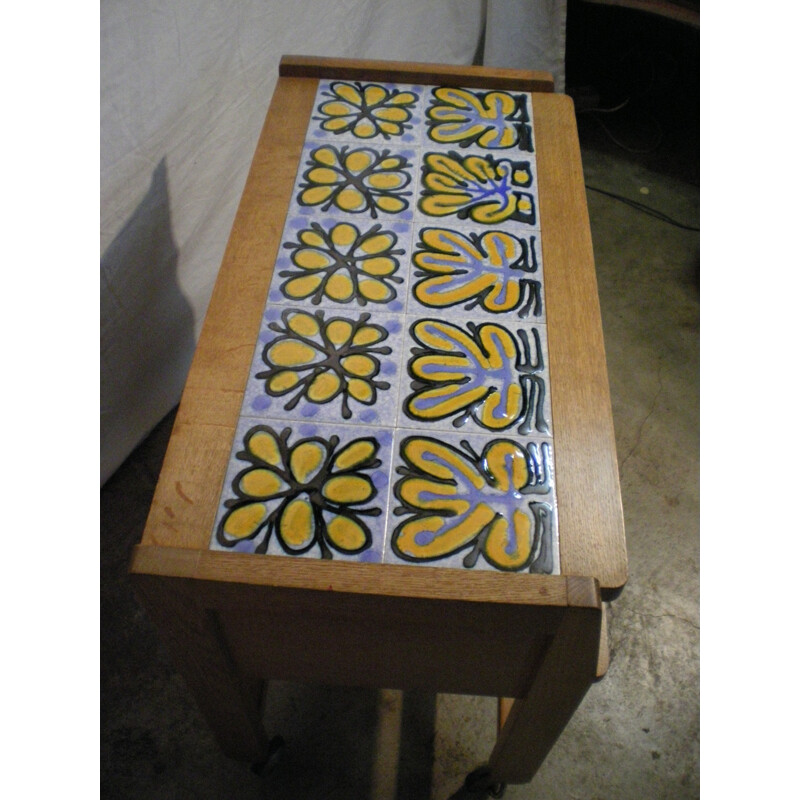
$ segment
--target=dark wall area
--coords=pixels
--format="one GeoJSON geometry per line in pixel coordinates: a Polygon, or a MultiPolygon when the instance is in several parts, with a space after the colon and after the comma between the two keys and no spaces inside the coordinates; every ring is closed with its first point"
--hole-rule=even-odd
{"type": "Polygon", "coordinates": [[[566,59],[567,92],[575,100],[582,142],[617,151],[624,150],[639,159],[648,167],[699,184],[700,66],[700,33],[697,28],[653,14],[621,7],[570,0],[568,5],[566,59]]]}

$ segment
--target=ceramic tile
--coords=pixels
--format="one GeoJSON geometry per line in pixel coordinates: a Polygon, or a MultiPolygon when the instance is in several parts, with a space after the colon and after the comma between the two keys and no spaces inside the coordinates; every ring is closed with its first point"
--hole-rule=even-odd
{"type": "Polygon", "coordinates": [[[388,527],[385,561],[389,563],[408,563],[444,567],[558,573],[558,529],[555,497],[553,445],[550,439],[460,434],[438,434],[434,437],[424,430],[405,430],[396,435],[393,474],[393,508],[388,527]]]}
{"type": "Polygon", "coordinates": [[[232,454],[216,518],[210,549],[287,556],[379,562],[383,559],[388,508],[393,432],[386,428],[363,428],[353,425],[331,425],[242,418],[236,431],[232,454]]]}
{"type": "Polygon", "coordinates": [[[475,225],[439,221],[431,223],[416,223],[414,227],[414,245],[411,261],[411,277],[407,305],[408,313],[425,314],[446,312],[447,316],[483,314],[511,323],[516,320],[545,322],[545,296],[543,281],[541,235],[525,226],[508,224],[485,229],[475,225]]]}
{"type": "Polygon", "coordinates": [[[418,85],[335,80],[322,80],[319,87],[307,134],[307,141],[351,141],[356,143],[375,144],[391,143],[418,144],[424,129],[422,114],[424,87],[418,85]]]}
{"type": "Polygon", "coordinates": [[[347,219],[343,217],[307,217],[298,215],[287,220],[278,257],[275,264],[267,302],[282,305],[304,303],[323,308],[339,308],[348,307],[401,313],[405,311],[411,250],[411,223],[395,220],[347,219]]]}
{"type": "Polygon", "coordinates": [[[289,211],[289,217],[299,215],[316,218],[321,215],[342,214],[349,218],[369,220],[411,220],[413,213],[413,203],[417,176],[418,150],[412,148],[374,144],[335,143],[313,143],[305,145],[289,211]]]}
{"type": "Polygon", "coordinates": [[[403,342],[403,317],[355,310],[338,311],[305,309],[296,307],[268,306],[265,312],[242,407],[242,415],[252,417],[279,417],[285,420],[293,420],[394,426],[399,402],[400,364],[403,342]]]}
{"type": "Polygon", "coordinates": [[[420,151],[418,188],[414,206],[415,219],[446,221],[461,220],[484,226],[494,226],[517,222],[538,229],[539,225],[538,196],[535,161],[526,154],[490,153],[478,150],[437,150],[425,148],[420,151]]]}
{"type": "Polygon", "coordinates": [[[533,117],[529,93],[459,87],[428,87],[424,97],[425,129],[423,140],[425,146],[435,147],[472,148],[490,152],[519,153],[534,153],[533,117]]]}
{"type": "Polygon", "coordinates": [[[407,315],[406,320],[407,331],[403,355],[400,413],[397,422],[398,427],[442,431],[462,429],[466,432],[552,435],[547,343],[544,326],[531,323],[508,325],[483,317],[443,319],[407,315]]]}
{"type": "Polygon", "coordinates": [[[210,547],[220,550],[505,571],[559,572],[558,527],[548,365],[546,312],[532,108],[526,93],[323,79],[319,84],[272,277],[210,547]]]}

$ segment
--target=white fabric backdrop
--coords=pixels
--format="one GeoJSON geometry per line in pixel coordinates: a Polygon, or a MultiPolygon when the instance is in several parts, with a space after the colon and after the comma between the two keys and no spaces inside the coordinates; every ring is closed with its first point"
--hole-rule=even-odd
{"type": "Polygon", "coordinates": [[[289,4],[276,0],[102,0],[101,11],[101,483],[105,481],[163,416],[178,402],[265,114],[275,85],[280,55],[299,54],[465,64],[473,63],[486,26],[484,64],[553,71],[558,91],[562,91],[566,0],[298,0],[289,4]]]}
{"type": "Polygon", "coordinates": [[[540,69],[553,73],[555,92],[565,93],[565,62],[567,0],[491,0],[487,5],[485,40],[483,65],[522,69],[540,69]]]}

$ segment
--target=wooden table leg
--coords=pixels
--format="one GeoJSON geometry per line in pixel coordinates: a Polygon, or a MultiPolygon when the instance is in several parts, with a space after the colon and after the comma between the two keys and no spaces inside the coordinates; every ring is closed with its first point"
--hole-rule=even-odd
{"type": "Polygon", "coordinates": [[[167,648],[175,666],[191,690],[205,719],[215,736],[222,751],[230,757],[255,763],[266,758],[268,742],[261,720],[261,700],[264,681],[240,675],[229,653],[214,612],[202,607],[182,586],[182,580],[140,574],[133,576],[137,594],[159,632],[160,638],[167,648]]]}
{"type": "Polygon", "coordinates": [[[503,783],[526,783],[531,780],[595,679],[601,628],[601,611],[596,608],[569,607],[565,610],[563,618],[533,678],[526,696],[515,700],[508,713],[489,761],[489,770],[492,782],[503,783]]]}
{"type": "Polygon", "coordinates": [[[603,602],[602,609],[602,622],[598,656],[596,670],[596,681],[601,680],[606,674],[610,665],[610,646],[608,624],[609,606],[609,602],[603,602]]]}

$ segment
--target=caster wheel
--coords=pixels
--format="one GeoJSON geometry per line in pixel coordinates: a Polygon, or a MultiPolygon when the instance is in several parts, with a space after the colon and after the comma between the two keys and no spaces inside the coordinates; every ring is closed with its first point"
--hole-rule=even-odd
{"type": "Polygon", "coordinates": [[[286,747],[285,739],[278,735],[269,740],[266,756],[264,760],[253,764],[251,768],[253,772],[263,778],[265,778],[274,772],[283,757],[286,747]]]}
{"type": "Polygon", "coordinates": [[[449,800],[487,800],[491,798],[502,798],[505,793],[506,785],[492,780],[491,774],[488,767],[480,767],[468,775],[461,789],[449,798],[449,800]]]}

